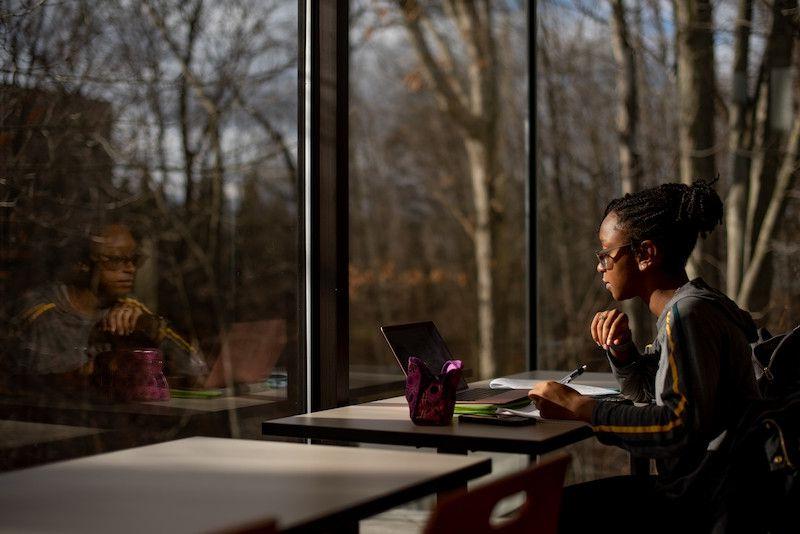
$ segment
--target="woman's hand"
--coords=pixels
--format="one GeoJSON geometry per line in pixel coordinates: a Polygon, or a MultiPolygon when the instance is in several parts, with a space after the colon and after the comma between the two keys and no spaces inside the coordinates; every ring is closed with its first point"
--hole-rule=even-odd
{"type": "Polygon", "coordinates": [[[543,418],[558,419],[570,419],[590,422],[595,403],[591,398],[580,394],[572,388],[555,381],[549,381],[536,384],[533,389],[529,391],[528,396],[535,403],[543,418]]]}
{"type": "Polygon", "coordinates": [[[141,307],[127,302],[118,302],[106,313],[101,322],[101,329],[115,335],[130,335],[135,329],[137,320],[145,313],[141,307]]]}
{"type": "MultiPolygon", "coordinates": [[[[615,308],[595,314],[590,327],[591,334],[594,341],[601,347],[607,350],[622,345],[624,345],[631,341],[632,335],[629,325],[628,316],[615,308]]],[[[616,351],[614,355],[619,356],[616,351]]]]}

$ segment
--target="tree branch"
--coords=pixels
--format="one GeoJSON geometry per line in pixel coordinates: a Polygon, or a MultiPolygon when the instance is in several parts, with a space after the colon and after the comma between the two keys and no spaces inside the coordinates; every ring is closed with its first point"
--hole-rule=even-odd
{"type": "Polygon", "coordinates": [[[775,186],[760,229],[752,259],[743,278],[742,284],[737,301],[742,306],[747,308],[761,270],[769,249],[772,238],[783,209],[788,190],[792,188],[792,183],[796,177],[798,170],[798,153],[800,149],[800,115],[796,115],[787,146],[787,150],[778,173],[775,186]]]}
{"type": "Polygon", "coordinates": [[[213,117],[219,117],[219,111],[215,103],[206,93],[203,85],[195,76],[176,42],[173,40],[163,19],[155,10],[152,6],[150,0],[142,0],[142,4],[168,46],[170,50],[179,62],[182,73],[186,78],[206,112],[213,117]]]}
{"type": "Polygon", "coordinates": [[[421,25],[421,21],[425,16],[423,9],[415,0],[397,0],[404,15],[404,23],[411,37],[412,43],[422,60],[424,70],[434,86],[434,90],[442,109],[473,137],[479,136],[482,129],[482,121],[470,111],[467,103],[461,100],[452,86],[454,80],[446,75],[433,57],[424,35],[421,25]]]}
{"type": "Polygon", "coordinates": [[[295,160],[283,135],[272,123],[266,115],[247,103],[241,95],[241,91],[238,85],[234,83],[231,88],[233,92],[234,101],[244,110],[250,114],[265,130],[275,144],[277,144],[282,155],[285,164],[293,182],[297,177],[297,170],[295,160]]]}
{"type": "Polygon", "coordinates": [[[455,206],[451,199],[439,191],[435,189],[432,193],[433,198],[441,205],[447,209],[453,217],[460,225],[470,240],[474,243],[475,237],[475,225],[462,211],[455,206]]]}

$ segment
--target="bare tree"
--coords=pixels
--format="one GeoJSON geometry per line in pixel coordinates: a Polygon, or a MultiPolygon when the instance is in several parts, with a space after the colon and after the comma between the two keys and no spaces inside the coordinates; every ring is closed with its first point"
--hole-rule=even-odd
{"type": "Polygon", "coordinates": [[[753,4],[753,0],[740,0],[737,13],[732,84],[732,104],[729,108],[729,149],[732,157],[731,172],[731,184],[726,201],[727,256],[726,287],[728,295],[736,295],[741,281],[743,265],[747,181],[749,166],[749,141],[748,116],[750,108],[748,85],[748,71],[753,4]]]}
{"type": "MultiPolygon", "coordinates": [[[[613,51],[617,66],[617,87],[618,99],[617,124],[621,189],[623,194],[636,192],[640,189],[642,176],[642,163],[639,146],[639,115],[638,86],[643,78],[640,77],[635,50],[628,25],[624,0],[611,0],[612,13],[613,51]]],[[[638,342],[644,341],[643,333],[650,330],[645,327],[646,311],[637,301],[629,300],[622,304],[630,319],[631,328],[638,342]]]]}
{"type": "MultiPolygon", "coordinates": [[[[678,73],[680,172],[681,182],[688,184],[697,179],[712,180],[716,178],[715,111],[715,98],[716,94],[712,4],[711,0],[676,0],[677,61],[678,73]]],[[[703,274],[713,286],[717,284],[719,278],[714,270],[705,267],[704,254],[713,255],[713,242],[698,244],[688,266],[690,277],[703,274]]]]}
{"type": "Polygon", "coordinates": [[[736,294],[739,304],[760,313],[769,303],[772,274],[768,248],[762,252],[765,257],[757,257],[756,252],[760,241],[771,239],[774,228],[764,225],[768,211],[777,209],[776,216],[782,214],[783,197],[774,195],[775,191],[779,191],[778,182],[779,168],[787,165],[786,158],[791,158],[793,153],[790,134],[792,116],[796,113],[792,101],[792,71],[791,67],[796,40],[796,30],[790,18],[797,8],[797,0],[777,0],[771,7],[771,26],[760,69],[752,113],[752,140],[747,195],[747,204],[742,247],[743,251],[742,284],[736,294]]]}
{"type": "MultiPolygon", "coordinates": [[[[560,301],[564,307],[565,315],[570,316],[577,312],[574,281],[571,266],[572,256],[570,248],[570,219],[564,215],[568,212],[567,205],[567,194],[564,189],[570,189],[569,177],[564,168],[564,153],[557,151],[552,154],[552,176],[546,181],[548,190],[547,195],[552,201],[543,206],[553,223],[557,236],[554,244],[560,270],[563,274],[560,280],[560,301]]],[[[550,55],[550,49],[547,45],[537,47],[538,63],[541,69],[541,78],[543,82],[543,95],[547,108],[549,137],[557,144],[567,143],[566,125],[561,115],[565,107],[560,85],[556,81],[557,74],[554,70],[550,55]]],[[[542,43],[554,44],[550,33],[550,29],[545,26],[540,29],[542,43]]]]}
{"type": "Polygon", "coordinates": [[[737,300],[744,305],[752,301],[757,287],[757,280],[762,274],[776,229],[785,207],[788,192],[796,181],[798,172],[798,156],[800,152],[800,116],[796,114],[794,120],[780,168],[777,173],[773,190],[760,226],[760,231],[747,269],[744,274],[737,300]]]}
{"type": "MultiPolygon", "coordinates": [[[[43,97],[57,107],[60,97],[104,103],[113,113],[102,128],[95,128],[88,142],[113,163],[97,178],[58,163],[70,179],[61,181],[66,194],[76,197],[76,211],[132,211],[140,231],[157,241],[159,301],[166,314],[180,322],[182,329],[212,337],[232,316],[236,304],[231,269],[238,245],[226,237],[235,232],[235,214],[230,205],[237,195],[253,194],[242,186],[243,177],[258,175],[258,182],[272,193],[272,200],[295,204],[296,157],[284,131],[291,131],[291,106],[275,106],[276,97],[292,102],[297,92],[286,75],[296,64],[296,41],[287,35],[294,30],[279,28],[270,17],[292,17],[292,8],[281,2],[233,0],[222,7],[201,0],[95,3],[82,0],[74,2],[12,2],[7,13],[13,33],[1,35],[12,54],[0,53],[4,71],[15,73],[5,82],[32,95],[31,88],[38,86],[43,97]],[[284,161],[285,172],[270,161],[284,161]],[[225,24],[216,23],[224,8],[225,24]],[[271,23],[274,31],[263,31],[271,23]],[[239,95],[248,94],[247,103],[239,95]]],[[[66,122],[58,126],[59,135],[74,142],[81,139],[78,130],[66,122]]],[[[51,224],[40,209],[30,215],[41,224],[51,224]]],[[[297,244],[290,234],[274,234],[273,239],[297,244]]],[[[43,173],[42,182],[59,182],[53,173],[43,173]]],[[[87,107],[82,114],[96,120],[97,109],[87,107]]],[[[60,224],[65,232],[75,220],[60,224]]]]}
{"type": "Polygon", "coordinates": [[[632,193],[640,188],[642,172],[640,152],[637,145],[639,141],[638,127],[639,120],[638,89],[639,77],[637,73],[636,53],[633,46],[626,17],[626,8],[623,0],[610,0],[613,14],[612,20],[613,42],[614,56],[618,66],[617,89],[619,100],[617,115],[617,129],[619,140],[619,153],[620,175],[623,193],[632,193]]]}
{"type": "Polygon", "coordinates": [[[404,23],[424,71],[436,94],[440,107],[460,130],[469,162],[475,218],[473,235],[474,257],[477,275],[479,350],[478,363],[480,376],[494,375],[495,365],[493,357],[495,323],[492,264],[493,256],[493,237],[496,223],[492,205],[497,171],[496,153],[498,114],[497,60],[492,8],[489,1],[464,2],[452,0],[444,2],[444,10],[457,27],[467,51],[466,73],[461,76],[456,71],[457,63],[447,41],[432,24],[424,7],[416,0],[398,0],[404,17],[404,23]],[[440,53],[439,59],[433,52],[429,39],[434,41],[440,53]]]}

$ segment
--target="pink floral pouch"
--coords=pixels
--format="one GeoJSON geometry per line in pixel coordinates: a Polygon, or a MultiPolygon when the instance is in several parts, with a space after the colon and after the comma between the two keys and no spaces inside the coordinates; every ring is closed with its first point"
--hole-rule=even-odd
{"type": "Polygon", "coordinates": [[[434,375],[420,358],[410,357],[408,363],[405,393],[409,405],[410,417],[413,422],[418,425],[448,425],[452,420],[455,404],[457,387],[460,382],[462,373],[462,362],[458,360],[449,360],[444,363],[440,374],[434,375]]]}
{"type": "Polygon", "coordinates": [[[155,401],[170,400],[169,386],[163,373],[163,358],[161,350],[156,348],[145,349],[120,349],[99,354],[95,360],[93,380],[100,398],[107,402],[155,401]]]}

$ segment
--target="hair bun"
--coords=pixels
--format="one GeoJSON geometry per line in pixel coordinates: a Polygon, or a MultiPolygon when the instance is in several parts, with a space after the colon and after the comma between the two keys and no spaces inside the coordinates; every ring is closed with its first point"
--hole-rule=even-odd
{"type": "Polygon", "coordinates": [[[709,182],[698,180],[693,182],[690,186],[682,185],[682,193],[677,218],[678,222],[684,222],[693,227],[703,236],[712,231],[717,225],[721,224],[723,215],[723,203],[719,196],[712,186],[714,182],[709,182]]]}

